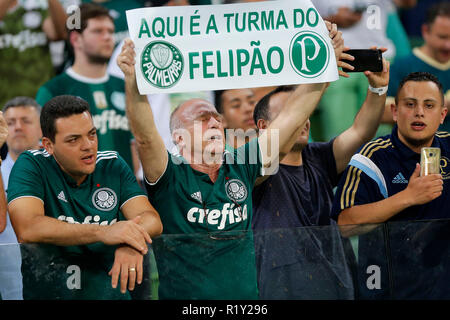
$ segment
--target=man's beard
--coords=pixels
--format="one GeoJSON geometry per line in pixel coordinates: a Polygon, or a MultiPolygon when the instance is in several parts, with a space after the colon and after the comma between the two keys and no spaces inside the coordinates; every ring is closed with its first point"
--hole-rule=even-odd
{"type": "Polygon", "coordinates": [[[413,139],[409,137],[405,136],[404,137],[404,138],[408,144],[409,144],[414,147],[420,147],[426,145],[429,141],[433,139],[433,136],[428,138],[420,139],[413,139]]]}
{"type": "Polygon", "coordinates": [[[300,153],[307,145],[308,144],[306,140],[306,142],[303,141],[299,142],[301,141],[296,141],[291,149],[291,152],[296,152],[300,153]]]}
{"type": "Polygon", "coordinates": [[[109,62],[110,58],[111,57],[107,57],[99,55],[87,55],[87,57],[90,63],[93,64],[102,64],[100,65],[107,64],[109,62]]]}

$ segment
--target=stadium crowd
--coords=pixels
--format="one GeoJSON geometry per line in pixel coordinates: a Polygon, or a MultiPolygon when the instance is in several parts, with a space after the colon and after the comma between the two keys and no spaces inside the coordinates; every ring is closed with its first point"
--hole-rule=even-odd
{"type": "Polygon", "coordinates": [[[0,192],[0,300],[59,299],[449,299],[450,264],[448,227],[450,192],[450,122],[447,116],[450,98],[450,2],[439,0],[311,0],[326,23],[338,66],[339,80],[334,82],[206,91],[200,87],[197,92],[140,95],[135,72],[135,46],[128,36],[125,10],[147,7],[223,4],[258,1],[232,0],[60,0],[4,0],[0,2],[0,106],[1,177],[0,192]],[[382,71],[352,72],[354,57],[346,52],[350,49],[370,49],[382,52],[382,71]],[[421,175],[422,148],[439,148],[438,172],[421,175]],[[79,13],[80,25],[72,27],[71,13],[79,13]],[[279,151],[268,150],[276,138],[279,151]]]}

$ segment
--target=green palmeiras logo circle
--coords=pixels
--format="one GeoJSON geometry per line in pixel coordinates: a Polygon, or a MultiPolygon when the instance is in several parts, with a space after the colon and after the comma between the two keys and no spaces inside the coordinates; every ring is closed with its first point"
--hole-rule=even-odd
{"type": "Polygon", "coordinates": [[[243,182],[237,179],[230,179],[225,185],[226,195],[227,193],[228,198],[232,200],[237,202],[241,202],[245,200],[247,198],[248,192],[246,187],[243,182]]]}
{"type": "Polygon", "coordinates": [[[162,89],[169,88],[176,84],[182,76],[184,64],[182,55],[178,48],[168,42],[162,41],[154,41],[147,45],[142,52],[141,61],[141,69],[144,77],[151,85],[162,89]]]}
{"type": "Polygon", "coordinates": [[[293,38],[290,45],[290,61],[291,65],[296,72],[302,76],[308,78],[312,78],[320,76],[325,70],[329,63],[330,57],[330,51],[327,43],[322,36],[312,31],[304,31],[296,34],[293,38]]]}
{"type": "Polygon", "coordinates": [[[108,188],[101,188],[97,190],[93,194],[92,198],[92,202],[95,208],[102,211],[107,211],[111,210],[116,206],[117,202],[117,198],[116,194],[112,189],[108,188]]]}

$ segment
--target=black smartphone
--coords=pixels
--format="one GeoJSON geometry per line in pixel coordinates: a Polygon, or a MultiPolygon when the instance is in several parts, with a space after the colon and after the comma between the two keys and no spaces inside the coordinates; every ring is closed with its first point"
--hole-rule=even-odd
{"type": "Polygon", "coordinates": [[[352,49],[344,52],[351,55],[356,59],[354,61],[346,60],[342,59],[356,69],[351,70],[344,68],[343,69],[344,72],[362,72],[366,71],[377,72],[381,72],[383,69],[382,54],[381,50],[365,49],[352,49]]]}

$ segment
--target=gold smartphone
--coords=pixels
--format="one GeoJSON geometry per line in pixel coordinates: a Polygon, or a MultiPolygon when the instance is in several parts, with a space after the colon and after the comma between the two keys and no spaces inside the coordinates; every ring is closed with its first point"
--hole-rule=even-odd
{"type": "Polygon", "coordinates": [[[421,170],[421,176],[425,176],[431,174],[440,174],[440,166],[441,152],[440,148],[422,148],[421,151],[421,164],[420,162],[421,170]]]}

